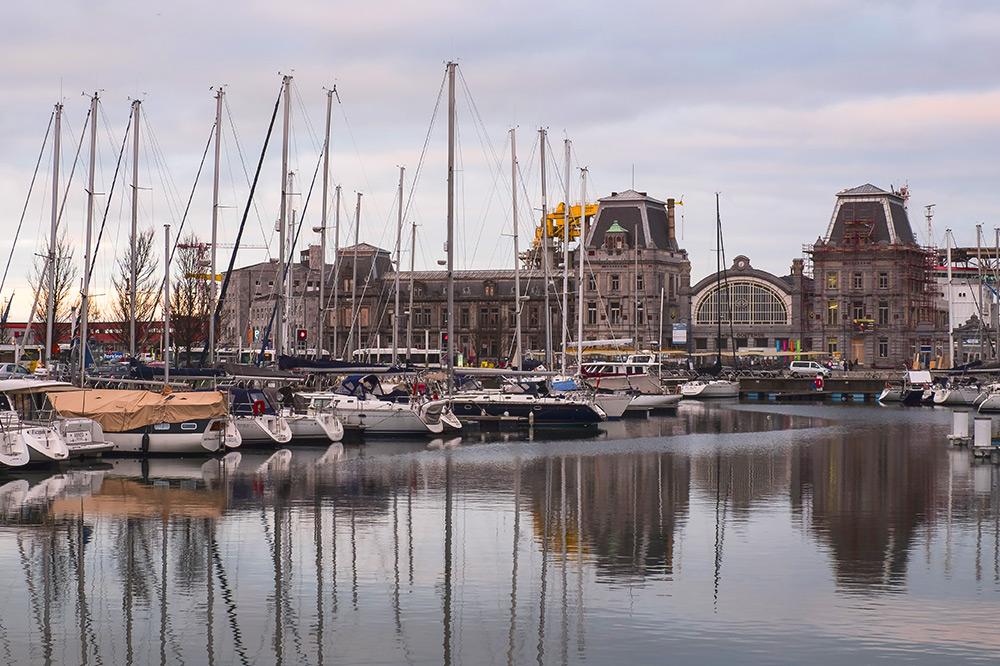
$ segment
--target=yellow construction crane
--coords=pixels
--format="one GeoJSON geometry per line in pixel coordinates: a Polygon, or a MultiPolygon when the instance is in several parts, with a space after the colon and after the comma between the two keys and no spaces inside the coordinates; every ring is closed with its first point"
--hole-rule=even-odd
{"type": "MultiPolygon", "coordinates": [[[[547,214],[544,221],[547,226],[549,238],[561,242],[565,239],[564,227],[566,216],[565,204],[560,202],[554,211],[547,214]]],[[[576,239],[580,232],[580,225],[581,205],[576,205],[569,208],[570,241],[576,239]]],[[[543,238],[543,228],[541,222],[536,229],[535,240],[535,245],[541,245],[543,238]]],[[[593,218],[598,208],[598,204],[587,204],[585,213],[588,218],[593,218]]]]}

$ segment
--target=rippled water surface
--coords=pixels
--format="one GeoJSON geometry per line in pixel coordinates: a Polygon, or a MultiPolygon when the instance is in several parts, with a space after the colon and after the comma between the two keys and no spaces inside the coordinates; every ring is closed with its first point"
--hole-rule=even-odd
{"type": "Polygon", "coordinates": [[[15,664],[729,664],[994,663],[1000,653],[1000,523],[997,469],[946,443],[953,415],[939,408],[684,402],[676,415],[608,423],[586,436],[468,434],[448,440],[389,440],[319,449],[296,448],[288,455],[243,451],[223,459],[113,460],[99,467],[0,477],[0,662],[15,664]]]}

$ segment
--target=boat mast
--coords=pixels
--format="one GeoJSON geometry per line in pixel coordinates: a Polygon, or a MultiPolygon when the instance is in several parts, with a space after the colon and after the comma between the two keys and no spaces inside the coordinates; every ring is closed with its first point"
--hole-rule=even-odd
{"type": "MultiPolygon", "coordinates": [[[[129,284],[130,356],[136,358],[136,331],[137,267],[136,245],[138,210],[137,202],[138,194],[139,141],[140,129],[141,100],[135,99],[133,103],[133,145],[132,200],[130,239],[130,279],[129,284]]],[[[169,280],[169,275],[165,278],[169,280]]]]}
{"type": "Polygon", "coordinates": [[[638,301],[639,297],[638,286],[639,241],[639,224],[637,223],[635,229],[635,236],[633,246],[633,257],[634,261],[633,272],[633,278],[631,286],[632,298],[632,318],[633,322],[632,326],[633,330],[632,341],[632,345],[633,351],[638,351],[638,335],[639,331],[638,310],[638,301]]]}
{"type": "MultiPolygon", "coordinates": [[[[545,151],[547,140],[547,131],[543,128],[538,130],[540,135],[540,166],[542,213],[542,265],[545,288],[545,306],[546,330],[548,330],[548,323],[551,311],[549,300],[548,268],[549,264],[549,242],[547,212],[546,173],[546,162],[545,151]]],[[[521,308],[520,291],[518,290],[516,308],[517,316],[520,317],[521,308]]],[[[547,339],[547,349],[551,341],[547,339]]],[[[546,350],[546,360],[549,354],[546,350]]],[[[517,331],[520,332],[520,324],[517,331]]]]}
{"type": "Polygon", "coordinates": [[[517,203],[517,174],[516,141],[515,129],[510,129],[511,143],[512,202],[512,227],[514,250],[515,307],[515,349],[513,358],[517,365],[518,370],[523,369],[522,346],[520,267],[518,232],[517,203]]]}
{"type": "Polygon", "coordinates": [[[211,290],[209,330],[208,360],[209,364],[215,366],[216,313],[218,296],[217,267],[217,239],[219,196],[220,155],[221,151],[221,128],[224,90],[220,86],[216,93],[217,107],[214,143],[215,155],[213,190],[213,199],[210,262],[210,280],[211,290]]]}
{"type": "Polygon", "coordinates": [[[44,355],[46,368],[51,369],[51,360],[54,337],[56,263],[57,259],[56,242],[58,218],[59,170],[61,119],[63,106],[58,102],[55,107],[52,196],[52,206],[50,232],[50,242],[48,254],[47,277],[48,291],[47,300],[46,346],[44,355]]]}
{"type": "Polygon", "coordinates": [[[721,304],[722,300],[721,296],[721,292],[719,288],[721,272],[721,217],[719,209],[719,193],[716,191],[717,227],[717,248],[716,252],[717,258],[716,287],[717,330],[717,338],[716,342],[717,352],[717,370],[721,370],[722,365],[721,358],[721,323],[722,311],[721,304]]]}
{"type": "Polygon", "coordinates": [[[340,276],[339,253],[340,221],[341,195],[341,185],[335,186],[335,198],[334,257],[333,261],[334,269],[334,275],[333,286],[334,290],[333,299],[333,342],[331,351],[335,358],[338,350],[339,312],[338,302],[339,298],[339,282],[340,276]]]}
{"type": "Polygon", "coordinates": [[[947,271],[948,291],[948,315],[949,337],[949,367],[954,369],[954,333],[953,310],[953,292],[952,269],[951,238],[951,229],[946,229],[946,236],[947,271]]]}
{"type": "MultiPolygon", "coordinates": [[[[413,302],[413,297],[415,254],[415,243],[416,223],[413,221],[411,236],[411,256],[409,282],[409,298],[407,320],[406,345],[407,353],[407,363],[409,364],[412,360],[411,356],[412,338],[413,302]]],[[[425,354],[425,362],[426,360],[426,352],[425,354]]]]}
{"type": "Polygon", "coordinates": [[[164,371],[164,381],[165,385],[169,385],[170,357],[170,249],[170,223],[164,225],[165,251],[165,270],[164,291],[164,342],[163,349],[164,371]]]}
{"type": "Polygon", "coordinates": [[[586,179],[588,170],[585,166],[581,171],[581,212],[578,236],[578,295],[577,299],[578,321],[578,351],[577,349],[578,371],[582,376],[584,312],[584,272],[586,227],[586,179]]]}
{"type": "MultiPolygon", "coordinates": [[[[285,285],[284,264],[286,260],[286,223],[288,190],[287,189],[290,102],[290,88],[292,77],[286,74],[283,78],[283,95],[284,99],[283,120],[283,137],[281,171],[281,190],[279,220],[279,252],[276,290],[278,302],[278,311],[284,318],[285,306],[285,285]]],[[[275,349],[278,355],[285,353],[285,323],[283,322],[276,327],[276,340],[275,349]]]]}
{"type": "Polygon", "coordinates": [[[94,210],[97,125],[97,112],[98,94],[96,91],[91,100],[90,122],[91,138],[89,170],[87,216],[85,236],[85,246],[83,284],[81,299],[80,356],[80,387],[84,386],[86,375],[86,356],[88,335],[90,271],[92,248],[92,227],[94,210]]]}
{"type": "Polygon", "coordinates": [[[563,281],[562,318],[561,371],[564,376],[566,372],[566,361],[568,337],[568,308],[569,268],[568,264],[569,258],[570,222],[570,142],[566,138],[566,198],[563,234],[563,281]]]}
{"type": "MultiPolygon", "coordinates": [[[[352,289],[351,306],[352,314],[348,342],[348,351],[352,353],[355,348],[360,348],[360,341],[361,337],[360,328],[360,321],[356,303],[357,299],[357,281],[358,269],[357,271],[360,218],[361,203],[362,193],[358,191],[357,195],[353,263],[352,289]],[[355,321],[359,330],[357,347],[353,347],[354,343],[354,337],[355,321]]],[[[348,353],[348,359],[352,358],[352,354],[348,353]]]]}
{"type": "Polygon", "coordinates": [[[323,153],[323,167],[322,200],[320,235],[321,254],[319,284],[318,337],[316,358],[320,358],[323,354],[325,326],[328,309],[325,299],[325,268],[327,241],[329,158],[333,90],[327,90],[327,97],[326,130],[323,153]]]}
{"type": "Polygon", "coordinates": [[[451,62],[447,63],[448,82],[448,138],[447,157],[448,161],[447,174],[447,304],[448,308],[447,327],[447,357],[448,391],[449,397],[453,394],[454,384],[454,339],[453,335],[454,325],[454,268],[453,264],[454,216],[454,170],[455,148],[455,75],[457,63],[451,62]]]}
{"type": "Polygon", "coordinates": [[[403,180],[405,167],[401,166],[398,193],[399,202],[398,207],[397,235],[396,244],[396,260],[394,286],[395,297],[393,317],[393,344],[392,363],[395,367],[398,363],[398,347],[400,303],[399,280],[399,273],[401,265],[401,242],[403,211],[403,180]]]}

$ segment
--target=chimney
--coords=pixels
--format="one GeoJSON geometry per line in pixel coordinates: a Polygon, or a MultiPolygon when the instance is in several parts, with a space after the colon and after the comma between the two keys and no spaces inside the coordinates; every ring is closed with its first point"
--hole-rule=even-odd
{"type": "Polygon", "coordinates": [[[667,226],[668,238],[671,242],[675,240],[675,200],[672,198],[667,198],[667,226]]]}

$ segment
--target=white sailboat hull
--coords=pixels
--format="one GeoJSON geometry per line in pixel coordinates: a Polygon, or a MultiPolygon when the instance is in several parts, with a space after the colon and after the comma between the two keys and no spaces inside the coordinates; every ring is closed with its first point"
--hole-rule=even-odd
{"type": "Polygon", "coordinates": [[[238,430],[221,419],[209,419],[207,423],[191,422],[180,424],[160,424],[141,431],[115,432],[105,432],[105,438],[114,444],[114,453],[170,455],[215,453],[227,448],[238,447],[242,440],[238,430]],[[188,423],[199,426],[192,428],[184,428],[188,423]],[[160,426],[168,426],[159,430],[160,426]]]}
{"type": "Polygon", "coordinates": [[[237,416],[232,418],[241,438],[241,442],[248,445],[275,444],[284,444],[292,439],[293,433],[286,419],[274,414],[264,414],[253,416],[237,416]]]}
{"type": "Polygon", "coordinates": [[[680,393],[682,397],[693,398],[730,398],[739,396],[739,383],[726,380],[694,380],[681,385],[680,388],[680,393]]]}
{"type": "Polygon", "coordinates": [[[661,409],[670,409],[675,408],[682,398],[682,394],[639,394],[635,395],[625,411],[647,411],[661,409]]]}

